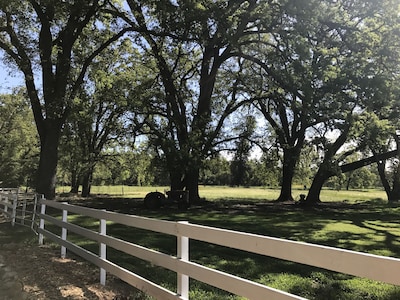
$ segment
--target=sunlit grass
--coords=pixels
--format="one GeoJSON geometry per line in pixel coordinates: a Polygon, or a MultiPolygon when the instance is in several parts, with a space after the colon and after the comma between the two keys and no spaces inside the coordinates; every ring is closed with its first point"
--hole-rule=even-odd
{"type": "MultiPolygon", "coordinates": [[[[200,196],[220,204],[207,209],[192,208],[184,211],[169,207],[154,211],[138,207],[133,208],[133,214],[154,218],[176,221],[186,220],[192,223],[323,245],[387,256],[400,257],[400,207],[387,205],[384,192],[380,190],[347,191],[323,190],[321,196],[323,202],[345,203],[344,207],[335,205],[330,208],[304,209],[296,205],[288,206],[283,209],[270,202],[279,196],[279,189],[234,187],[220,187],[200,186],[200,196]]],[[[190,245],[192,261],[310,299],[317,300],[341,299],[348,300],[391,300],[400,299],[400,287],[298,264],[195,241],[191,241],[190,245]]],[[[130,209],[128,198],[143,198],[149,191],[166,191],[169,187],[118,187],[93,187],[92,192],[101,195],[107,194],[114,196],[103,202],[98,198],[88,199],[79,203],[87,205],[125,213],[130,209]]],[[[166,235],[150,232],[108,222],[107,233],[134,243],[172,255],[176,255],[176,239],[166,235]]],[[[157,268],[128,255],[108,249],[109,259],[128,268],[132,268],[135,272],[168,288],[174,289],[176,285],[176,275],[172,272],[157,268]]],[[[190,299],[236,300],[243,299],[194,280],[190,280],[190,299]]],[[[95,230],[98,226],[98,221],[71,216],[70,221],[95,230]]],[[[70,236],[78,243],[86,248],[96,248],[96,245],[84,241],[79,241],[79,237],[70,236]]],[[[306,192],[300,187],[294,187],[293,192],[294,197],[306,192]]]]}
{"type": "MultiPolygon", "coordinates": [[[[279,196],[280,192],[280,188],[252,187],[209,186],[199,186],[199,191],[200,197],[210,200],[246,200],[250,201],[254,200],[258,201],[260,200],[271,201],[276,200],[279,196]]],[[[323,189],[321,193],[321,201],[328,202],[347,202],[352,203],[366,201],[380,201],[384,202],[386,195],[384,191],[380,189],[356,190],[339,190],[323,189]]],[[[133,186],[117,185],[115,186],[92,186],[91,193],[95,195],[98,194],[113,196],[132,198],[144,198],[147,193],[156,191],[163,192],[170,190],[169,186],[133,186]]],[[[292,195],[295,200],[299,200],[299,194],[308,194],[306,190],[299,186],[294,186],[292,190],[292,195]]],[[[63,186],[57,188],[57,193],[68,193],[69,187],[63,186]]]]}
{"type": "MultiPolygon", "coordinates": [[[[158,186],[154,187],[150,186],[135,186],[117,185],[113,186],[107,185],[102,186],[91,186],[91,194],[99,194],[104,195],[128,197],[137,198],[143,198],[146,194],[150,192],[157,191],[163,192],[169,190],[169,187],[163,186],[158,186]]],[[[66,186],[57,187],[56,192],[61,194],[63,193],[67,193],[70,191],[70,187],[66,186]]]]}
{"type": "Polygon", "coordinates": [[[337,190],[323,189],[321,193],[321,201],[325,202],[329,202],[333,201],[354,203],[357,202],[376,200],[378,202],[383,201],[388,198],[385,193],[382,189],[377,189],[355,190],[337,190]]]}

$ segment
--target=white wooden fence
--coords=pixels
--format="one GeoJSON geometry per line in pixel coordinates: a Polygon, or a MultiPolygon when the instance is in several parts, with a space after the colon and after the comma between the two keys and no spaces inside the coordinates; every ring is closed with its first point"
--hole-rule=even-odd
{"type": "Polygon", "coordinates": [[[228,247],[308,265],[393,284],[400,285],[400,259],[373,255],[329,247],[246,233],[180,222],[165,221],[123,214],[83,207],[41,199],[40,217],[39,240],[42,244],[44,237],[49,238],[61,245],[61,255],[65,256],[67,249],[100,267],[100,282],[105,285],[106,272],[113,274],[133,286],[158,299],[188,299],[189,291],[189,277],[235,294],[251,299],[270,299],[283,300],[304,298],[291,294],[192,262],[189,259],[189,239],[196,240],[228,247]],[[170,291],[146,279],[107,260],[107,247],[111,247],[128,254],[150,262],[154,265],[163,267],[177,273],[178,282],[176,291],[170,291]],[[172,256],[153,250],[107,235],[106,221],[166,234],[177,237],[177,256],[172,256]],[[99,256],[74,244],[67,239],[68,230],[86,238],[98,242],[99,246],[99,256]],[[93,231],[68,222],[68,213],[76,214],[99,219],[99,231],[93,231]],[[45,229],[45,222],[61,227],[61,237],[45,229]],[[50,207],[60,210],[61,219],[46,214],[46,207],[50,207]]]}
{"type": "Polygon", "coordinates": [[[46,200],[42,197],[32,194],[19,193],[18,189],[0,189],[0,213],[4,214],[13,224],[21,224],[35,229],[36,219],[40,218],[39,229],[39,243],[43,243],[44,237],[51,239],[61,245],[61,255],[65,257],[67,249],[100,267],[100,283],[105,284],[107,271],[157,299],[188,299],[189,291],[189,277],[235,294],[251,299],[305,299],[242,278],[197,264],[189,260],[189,239],[201,241],[317,267],[351,275],[363,277],[396,285],[400,285],[400,259],[380,256],[323,246],[234,231],[180,222],[165,221],[99,210],[46,200]],[[176,291],[170,291],[146,279],[107,260],[107,246],[176,272],[178,280],[176,291]],[[153,250],[107,235],[106,221],[170,235],[177,237],[177,256],[172,256],[153,250]],[[93,231],[68,222],[68,212],[93,218],[99,219],[99,231],[93,231]],[[68,231],[72,232],[99,243],[99,255],[84,249],[67,240],[68,231]],[[61,236],[57,235],[45,229],[45,224],[53,224],[61,228],[61,236]],[[61,219],[50,215],[46,214],[46,207],[51,207],[59,212],[61,219]],[[36,210],[36,203],[40,203],[40,214],[36,210]]]}
{"type": "Polygon", "coordinates": [[[28,226],[35,230],[36,226],[36,210],[37,206],[38,198],[43,196],[34,193],[30,193],[22,192],[17,188],[0,188],[0,211],[7,219],[11,221],[12,227],[17,223],[21,225],[28,226]]]}

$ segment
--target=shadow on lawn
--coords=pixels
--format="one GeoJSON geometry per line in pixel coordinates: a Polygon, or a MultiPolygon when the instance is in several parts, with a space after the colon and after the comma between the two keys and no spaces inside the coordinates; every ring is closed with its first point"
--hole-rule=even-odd
{"type": "Polygon", "coordinates": [[[10,222],[0,222],[0,245],[6,245],[22,243],[26,244],[33,245],[37,244],[37,235],[33,234],[31,230],[24,226],[16,225],[12,227],[10,222]]]}
{"type": "MultiPolygon", "coordinates": [[[[304,209],[291,203],[283,203],[244,201],[227,201],[205,202],[203,206],[181,211],[174,207],[167,207],[157,211],[145,210],[141,199],[111,198],[75,199],[70,203],[124,213],[175,221],[185,220],[197,224],[240,231],[287,239],[314,243],[353,250],[400,257],[400,209],[386,206],[379,199],[366,204],[328,203],[312,208],[304,209]]],[[[190,255],[192,261],[223,271],[312,299],[372,299],[389,300],[400,299],[400,289],[391,285],[387,285],[311,267],[192,240],[190,244],[190,255]]],[[[172,255],[176,255],[176,238],[170,236],[129,227],[118,224],[110,224],[107,228],[108,234],[153,249],[172,255]]],[[[119,252],[108,250],[111,259],[149,279],[172,289],[176,283],[174,272],[166,272],[147,263],[119,252]]],[[[206,295],[195,299],[231,299],[223,292],[193,280],[191,284],[191,291],[205,291],[206,295]]],[[[78,223],[84,221],[77,219],[78,223]]]]}
{"type": "MultiPolygon", "coordinates": [[[[226,201],[206,202],[200,207],[192,207],[186,211],[179,210],[175,207],[165,207],[157,211],[148,210],[144,208],[142,199],[135,198],[131,199],[123,198],[98,197],[86,199],[77,199],[69,202],[73,204],[81,205],[128,214],[132,214],[173,221],[187,221],[198,224],[294,240],[321,244],[336,247],[400,257],[400,226],[397,222],[400,218],[400,209],[382,205],[382,201],[378,199],[367,204],[331,203],[325,203],[314,208],[303,209],[291,203],[284,203],[245,201],[226,201]]],[[[119,237],[132,236],[138,243],[156,248],[166,244],[169,249],[173,243],[167,242],[157,234],[153,237],[148,231],[142,231],[115,224],[109,227],[109,232],[114,232],[119,237]]],[[[84,218],[77,223],[85,223],[84,218]]]]}

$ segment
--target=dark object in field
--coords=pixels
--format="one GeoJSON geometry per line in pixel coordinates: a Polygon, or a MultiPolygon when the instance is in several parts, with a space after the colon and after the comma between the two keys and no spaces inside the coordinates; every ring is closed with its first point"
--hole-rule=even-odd
{"type": "Polygon", "coordinates": [[[189,192],[184,190],[171,190],[166,192],[167,195],[169,200],[173,202],[177,202],[178,206],[178,208],[183,209],[184,209],[188,208],[189,204],[189,192]]]}
{"type": "Polygon", "coordinates": [[[189,207],[189,195],[188,191],[180,190],[172,190],[165,193],[167,196],[160,192],[151,192],[146,195],[144,199],[144,204],[146,208],[151,209],[158,209],[162,206],[169,206],[175,203],[177,203],[178,208],[185,209],[189,207]]]}
{"type": "Polygon", "coordinates": [[[165,196],[163,193],[157,192],[151,192],[147,194],[144,199],[144,204],[146,208],[152,209],[156,209],[160,208],[162,204],[165,200],[165,196]]]}

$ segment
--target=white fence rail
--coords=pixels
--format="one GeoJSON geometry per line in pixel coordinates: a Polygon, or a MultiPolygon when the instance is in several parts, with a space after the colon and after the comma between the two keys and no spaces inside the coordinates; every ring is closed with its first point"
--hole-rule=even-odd
{"type": "Polygon", "coordinates": [[[38,198],[42,196],[34,193],[28,193],[22,192],[17,188],[0,188],[0,212],[9,220],[13,226],[17,223],[21,225],[28,226],[35,230],[36,226],[36,210],[38,198]]]}
{"type": "Polygon", "coordinates": [[[100,267],[100,281],[104,285],[106,272],[113,274],[133,286],[158,299],[188,299],[189,289],[189,277],[235,294],[251,299],[272,299],[283,300],[304,298],[281,291],[226,273],[200,265],[189,260],[189,239],[197,240],[228,247],[317,267],[397,285],[400,285],[400,259],[374,255],[305,243],[222,229],[180,222],[164,221],[94,209],[41,199],[39,241],[43,244],[43,237],[49,238],[61,245],[61,256],[65,255],[67,249],[100,267]],[[156,265],[176,272],[178,280],[176,291],[170,291],[146,279],[107,260],[106,254],[108,246],[156,265]],[[153,250],[107,235],[106,221],[166,234],[177,237],[177,256],[172,256],[153,250]],[[85,216],[99,219],[99,231],[93,231],[68,222],[68,212],[85,216]],[[99,256],[74,244],[66,238],[69,231],[99,243],[99,256]],[[61,237],[45,229],[45,222],[54,224],[62,228],[61,237]],[[60,210],[61,220],[46,214],[46,206],[60,210]]]}
{"type": "Polygon", "coordinates": [[[13,224],[19,224],[36,228],[36,218],[40,218],[39,229],[39,242],[42,243],[45,236],[61,245],[61,255],[65,257],[67,249],[100,267],[100,283],[105,284],[107,271],[157,299],[189,299],[189,277],[235,294],[251,299],[305,299],[245,279],[191,262],[189,258],[189,239],[196,240],[277,258],[356,276],[363,277],[396,285],[400,285],[400,259],[386,257],[317,245],[274,238],[258,235],[180,222],[165,221],[99,210],[46,200],[34,194],[19,193],[18,189],[0,189],[0,213],[4,214],[13,224]],[[170,291],[106,259],[108,246],[156,265],[176,272],[178,278],[176,291],[170,291]],[[107,221],[170,235],[177,238],[177,256],[172,256],[107,235],[107,221]],[[72,213],[98,219],[99,223],[99,231],[93,231],[68,222],[68,213],[72,213]],[[67,239],[68,232],[73,232],[99,244],[99,251],[98,255],[74,244],[67,239]],[[53,224],[61,228],[61,235],[57,235],[45,229],[45,224],[53,224]],[[46,214],[46,206],[59,210],[60,219],[46,214]],[[36,205],[39,201],[41,207],[40,213],[36,213],[36,205]]]}

